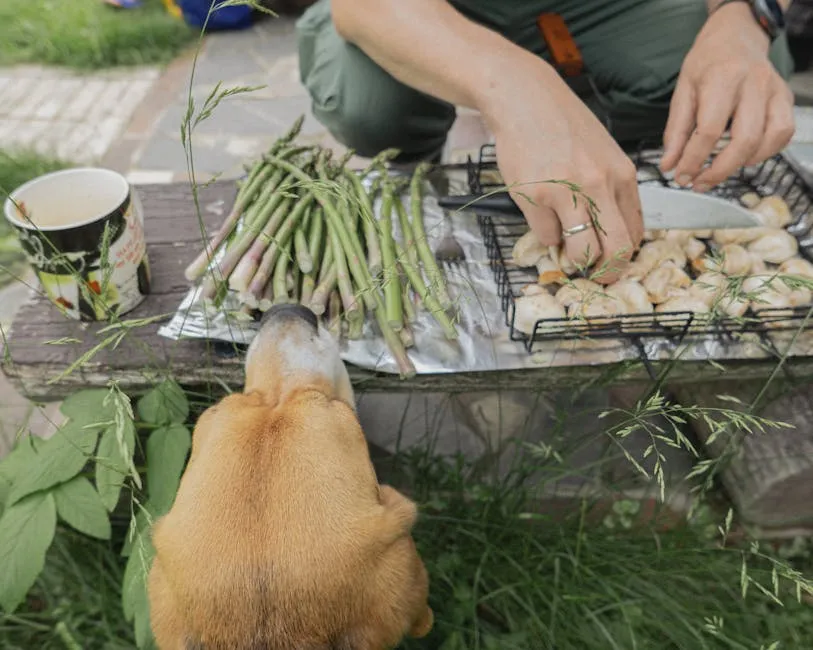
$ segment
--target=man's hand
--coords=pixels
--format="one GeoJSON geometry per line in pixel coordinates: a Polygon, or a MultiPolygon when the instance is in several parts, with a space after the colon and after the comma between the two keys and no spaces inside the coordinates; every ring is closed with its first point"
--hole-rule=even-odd
{"type": "Polygon", "coordinates": [[[677,182],[703,192],[726,179],[744,165],[756,164],[779,152],[788,144],[794,133],[793,93],[768,60],[769,39],[755,20],[747,3],[733,1],[713,12],[699,34],[683,65],[672,100],[664,138],[665,152],[662,161],[663,171],[674,171],[677,182]],[[722,136],[731,118],[730,141],[716,157],[712,165],[704,170],[704,164],[722,136]]]}
{"type": "Polygon", "coordinates": [[[543,244],[554,245],[564,241],[568,258],[577,265],[584,265],[598,261],[593,274],[597,281],[608,283],[616,279],[643,237],[642,213],[637,187],[635,166],[595,116],[552,69],[539,60],[524,74],[517,74],[517,85],[501,98],[485,103],[481,110],[495,136],[498,162],[505,183],[535,233],[543,244]],[[563,239],[563,231],[592,222],[588,201],[593,201],[598,211],[596,226],[563,239]],[[576,192],[567,183],[576,184],[580,190],[576,192]]]}

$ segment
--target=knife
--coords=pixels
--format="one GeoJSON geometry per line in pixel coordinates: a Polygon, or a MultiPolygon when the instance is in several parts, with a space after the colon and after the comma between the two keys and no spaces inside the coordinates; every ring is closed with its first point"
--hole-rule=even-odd
{"type": "MultiPolygon", "coordinates": [[[[761,226],[762,224],[756,214],[731,201],[708,194],[702,194],[682,189],[676,189],[654,185],[639,185],[639,194],[642,206],[644,227],[648,230],[673,229],[692,230],[742,228],[761,226]]],[[[437,200],[442,208],[455,210],[464,208],[475,212],[514,215],[521,215],[522,211],[507,192],[500,192],[479,197],[475,195],[456,195],[441,197],[437,200]]]]}

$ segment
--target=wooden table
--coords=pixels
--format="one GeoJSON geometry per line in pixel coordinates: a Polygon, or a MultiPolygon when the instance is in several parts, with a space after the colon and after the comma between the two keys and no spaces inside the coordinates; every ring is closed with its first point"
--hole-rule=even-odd
{"type": "MultiPolygon", "coordinates": [[[[114,378],[122,389],[135,395],[153,384],[156,378],[169,373],[190,389],[220,381],[238,390],[243,380],[241,353],[204,341],[173,341],[156,335],[161,320],[131,328],[116,348],[102,343],[117,332],[100,333],[103,324],[80,323],[66,319],[55,307],[39,296],[35,296],[20,309],[7,339],[3,369],[18,389],[32,400],[43,401],[60,399],[80,388],[104,386],[114,378]]],[[[146,219],[145,227],[153,278],[153,292],[141,306],[125,316],[125,323],[163,315],[167,321],[189,289],[182,271],[201,249],[202,233],[188,184],[139,186],[146,219]]],[[[746,458],[727,484],[739,506],[753,519],[777,522],[775,499],[785,485],[796,485],[795,510],[784,518],[813,519],[813,434],[805,422],[812,408],[801,405],[798,393],[793,397],[796,414],[785,415],[781,405],[773,404],[772,410],[797,423],[797,431],[773,434],[767,451],[764,444],[746,458]],[[772,455],[772,475],[754,478],[754,453],[772,455]]],[[[349,367],[354,386],[361,391],[424,391],[446,393],[504,390],[558,390],[587,385],[650,384],[650,375],[640,362],[628,362],[594,367],[543,368],[519,371],[421,375],[405,382],[396,376],[349,367]]],[[[776,361],[727,362],[724,369],[706,362],[680,362],[669,373],[670,386],[696,405],[712,394],[739,394],[748,402],[756,384],[773,373],[776,361]]],[[[235,195],[234,183],[218,182],[199,190],[201,214],[208,233],[220,224],[235,195]]],[[[813,358],[793,358],[787,368],[798,377],[813,377],[813,358]]],[[[657,373],[661,364],[653,364],[657,373]]]]}

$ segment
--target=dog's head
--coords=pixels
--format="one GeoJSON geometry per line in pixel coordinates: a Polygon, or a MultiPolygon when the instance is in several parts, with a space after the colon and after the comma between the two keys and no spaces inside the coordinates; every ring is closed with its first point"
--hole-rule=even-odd
{"type": "Polygon", "coordinates": [[[280,305],[270,309],[247,353],[245,391],[225,398],[202,414],[195,428],[191,456],[171,510],[154,525],[153,536],[156,555],[149,577],[151,621],[160,650],[383,650],[397,644],[405,633],[418,637],[430,631],[433,616],[427,605],[428,578],[410,535],[416,514],[414,504],[392,488],[378,485],[355,410],[352,387],[335,342],[310,311],[297,305],[280,305]]]}

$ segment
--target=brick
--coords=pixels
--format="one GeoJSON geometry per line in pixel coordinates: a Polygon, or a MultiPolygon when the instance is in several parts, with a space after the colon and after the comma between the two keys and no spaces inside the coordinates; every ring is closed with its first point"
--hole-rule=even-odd
{"type": "Polygon", "coordinates": [[[118,113],[120,99],[126,91],[130,82],[122,81],[112,81],[107,83],[102,91],[97,97],[83,121],[93,122],[98,121],[109,116],[114,116],[118,113]]]}
{"type": "Polygon", "coordinates": [[[35,115],[38,119],[50,120],[55,119],[59,120],[63,119],[62,112],[82,90],[83,82],[77,79],[61,79],[53,82],[50,93],[47,97],[37,108],[35,115]]]}
{"type": "Polygon", "coordinates": [[[0,117],[7,116],[12,112],[19,102],[23,100],[27,92],[34,87],[36,83],[36,79],[15,79],[10,85],[0,96],[0,117]]]}
{"type": "Polygon", "coordinates": [[[10,114],[12,117],[21,118],[28,118],[35,114],[39,106],[46,101],[53,87],[53,82],[49,80],[40,80],[35,82],[21,100],[17,102],[10,114]]]}
{"type": "Polygon", "coordinates": [[[106,84],[102,81],[92,79],[83,83],[78,95],[60,112],[60,120],[77,121],[83,120],[104,89],[106,84]]]}

